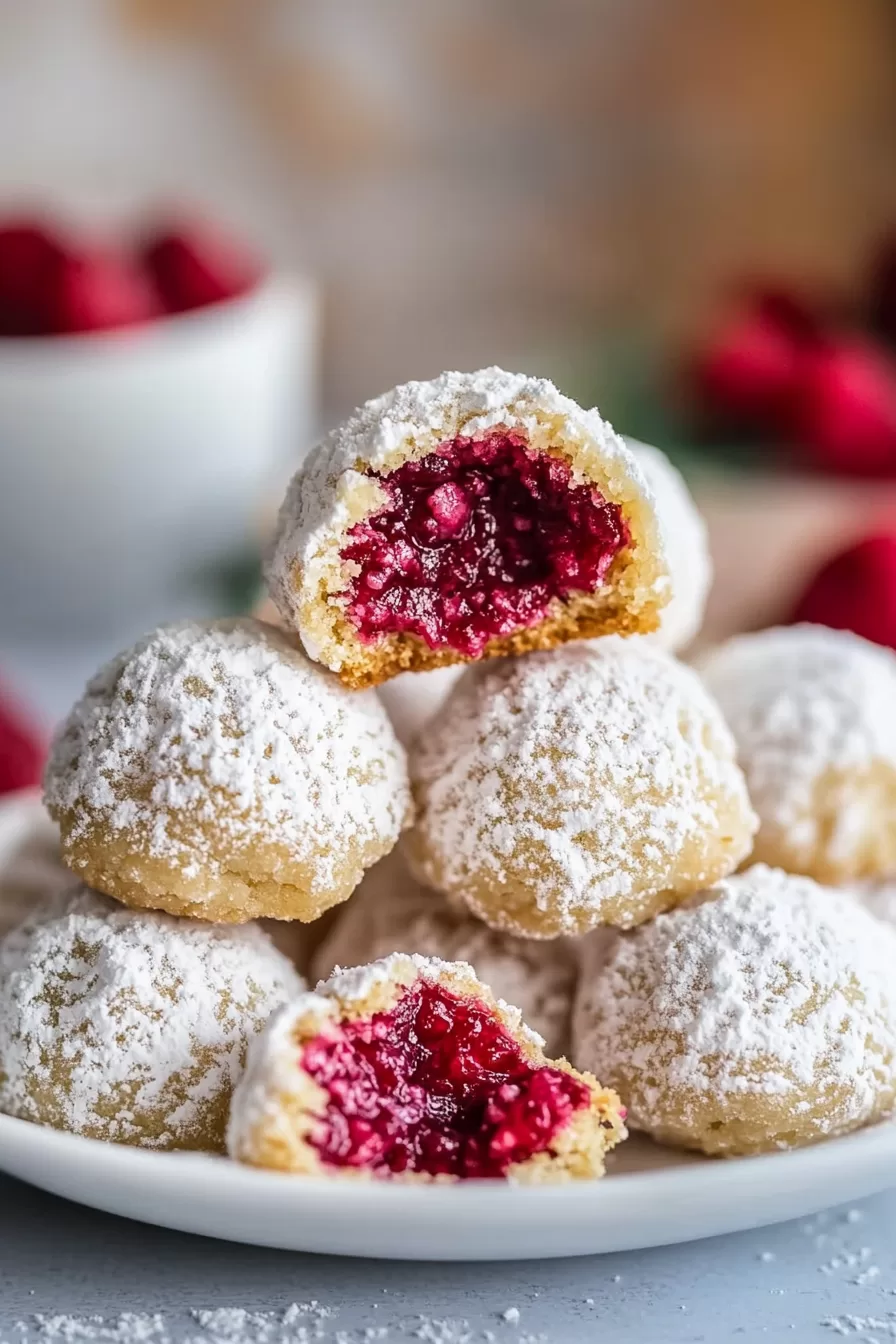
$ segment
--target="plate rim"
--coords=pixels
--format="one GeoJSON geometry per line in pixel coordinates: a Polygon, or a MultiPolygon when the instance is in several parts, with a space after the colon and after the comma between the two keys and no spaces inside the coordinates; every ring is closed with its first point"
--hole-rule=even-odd
{"type": "Polygon", "coordinates": [[[632,1199],[647,1192],[673,1197],[677,1187],[732,1185],[762,1182],[775,1163],[786,1164],[791,1175],[808,1179],[813,1170],[827,1168],[836,1153],[851,1152],[863,1165],[889,1156],[893,1165],[888,1179],[881,1180],[881,1190],[896,1184],[896,1119],[885,1118],[856,1132],[824,1140],[801,1148],[734,1158],[701,1158],[699,1154],[690,1154],[697,1160],[634,1171],[612,1172],[602,1178],[532,1185],[496,1179],[437,1183],[287,1173],[252,1167],[215,1153],[158,1151],[78,1135],[0,1113],[0,1169],[14,1176],[5,1159],[6,1140],[20,1150],[44,1146],[56,1158],[127,1168],[147,1178],[164,1163],[164,1170],[203,1179],[210,1170],[226,1172],[225,1182],[263,1191],[276,1190],[294,1195],[327,1193],[327,1197],[368,1199],[373,1196],[399,1202],[458,1201],[487,1194],[502,1202],[549,1201],[592,1203],[595,1190],[608,1190],[624,1182],[632,1199]]]}

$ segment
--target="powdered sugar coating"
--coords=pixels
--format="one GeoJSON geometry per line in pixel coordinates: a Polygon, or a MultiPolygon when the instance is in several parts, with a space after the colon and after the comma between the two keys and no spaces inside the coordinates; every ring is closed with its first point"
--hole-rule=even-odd
{"type": "Polygon", "coordinates": [[[393,852],[371,870],[338,917],[335,926],[315,953],[311,971],[316,978],[329,977],[337,966],[373,961],[398,951],[469,963],[480,980],[489,986],[498,998],[518,1006],[526,1023],[544,1038],[549,1056],[569,1053],[569,1023],[578,965],[576,946],[571,940],[536,941],[518,938],[492,929],[439,894],[415,882],[400,851],[393,852]]]}
{"type": "Polygon", "coordinates": [[[696,674],[647,642],[607,638],[466,672],[443,707],[423,731],[411,755],[412,780],[419,812],[407,845],[415,870],[427,884],[466,901],[474,913],[496,927],[534,937],[579,933],[604,922],[632,925],[732,870],[749,851],[754,822],[729,731],[696,674]]]}
{"type": "Polygon", "coordinates": [[[896,995],[893,991],[896,937],[845,894],[758,864],[685,905],[628,934],[601,933],[592,942],[584,963],[574,1021],[574,1054],[581,1066],[600,1069],[629,1107],[630,1123],[661,1139],[716,1152],[736,1152],[795,1145],[851,1129],[891,1109],[896,1091],[896,995]]]}
{"type": "Polygon", "coordinates": [[[658,518],[664,539],[672,586],[672,600],[661,610],[659,629],[648,637],[662,647],[675,652],[688,646],[700,630],[713,575],[706,525],[683,477],[664,452],[654,446],[627,437],[625,442],[636,458],[654,493],[658,518]]]}
{"type": "Polygon", "coordinates": [[[393,846],[410,808],[405,759],[383,708],[373,693],[352,694],[305,657],[283,632],[252,619],[162,627],[107,664],[93,679],[55,738],[45,780],[46,804],[61,824],[67,861],[112,895],[140,904],[140,893],[128,889],[128,864],[143,861],[135,886],[157,860],[164,870],[147,904],[170,888],[180,899],[172,912],[238,920],[260,915],[309,918],[350,893],[365,866],[393,846]],[[127,870],[121,886],[103,859],[111,841],[124,851],[115,871],[127,870]],[[296,887],[295,910],[279,890],[296,887]]]}
{"type": "Polygon", "coordinates": [[[239,1076],[248,1042],[265,1024],[272,1011],[300,990],[302,983],[289,963],[255,925],[231,928],[127,910],[79,885],[58,893],[0,943],[0,1111],[91,1137],[155,1148],[221,1148],[230,1094],[239,1076]]]}
{"type": "Polygon", "coordinates": [[[571,463],[573,481],[597,484],[607,498],[623,503],[638,559],[640,584],[631,602],[660,608],[672,595],[663,539],[655,515],[655,499],[647,477],[628,448],[596,410],[585,410],[559,392],[550,381],[491,367],[471,373],[447,372],[432,381],[406,383],[363,405],[313,451],[292,480],[282,506],[267,566],[268,587],[286,625],[297,631],[309,655],[340,672],[350,655],[344,642],[351,637],[341,616],[348,576],[339,555],[351,526],[386,503],[386,495],[369,471],[386,474],[405,461],[420,459],[457,435],[476,439],[499,427],[524,434],[534,449],[560,448],[571,463]]]}
{"type": "Polygon", "coordinates": [[[738,754],[760,822],[755,857],[833,883],[896,874],[896,654],[847,632],[803,625],[740,636],[709,653],[698,665],[708,687],[717,698],[737,741],[738,754]]]}

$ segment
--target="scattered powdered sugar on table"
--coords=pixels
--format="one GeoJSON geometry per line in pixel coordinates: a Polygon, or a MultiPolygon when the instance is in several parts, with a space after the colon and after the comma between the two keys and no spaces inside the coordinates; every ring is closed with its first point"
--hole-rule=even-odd
{"type": "MultiPolygon", "coordinates": [[[[237,1307],[193,1310],[189,1315],[190,1322],[199,1328],[199,1332],[185,1337],[163,1313],[123,1313],[116,1317],[90,1316],[38,1315],[17,1324],[16,1331],[22,1343],[91,1344],[172,1344],[176,1338],[186,1344],[312,1344],[334,1338],[325,1323],[337,1312],[313,1300],[307,1303],[293,1303],[283,1311],[260,1311],[237,1307]]],[[[345,1344],[358,1344],[366,1337],[363,1332],[352,1332],[345,1344]]]]}
{"type": "Polygon", "coordinates": [[[76,884],[49,901],[0,943],[0,1110],[91,1136],[158,1147],[211,1140],[210,1115],[223,1109],[239,1075],[248,1040],[263,1027],[273,1010],[302,988],[298,975],[257,926],[219,926],[129,910],[76,884]]]}
{"type": "Polygon", "coordinates": [[[824,1318],[822,1325],[840,1337],[859,1336],[863,1344],[875,1344],[882,1339],[896,1339],[896,1313],[887,1313],[883,1315],[860,1315],[848,1313],[840,1316],[824,1318]]]}
{"type": "Polygon", "coordinates": [[[425,1344],[468,1344],[473,1338],[474,1333],[469,1321],[462,1318],[432,1318],[420,1315],[412,1332],[415,1338],[425,1341],[425,1344]]]}
{"type": "Polygon", "coordinates": [[[690,1093],[791,1096],[797,1115],[810,1095],[828,1093],[841,1099],[829,1118],[838,1127],[871,1114],[881,1093],[881,1063],[888,1061],[891,1089],[896,1083],[896,1006],[890,1003],[891,968],[896,962],[896,939],[847,895],[823,889],[811,881],[758,865],[718,885],[700,904],[691,903],[627,934],[601,936],[590,949],[599,971],[584,971],[574,1026],[579,1064],[611,1077],[620,1064],[638,1074],[641,1096],[629,1099],[633,1122],[652,1123],[690,1093]]]}
{"type": "Polygon", "coordinates": [[[284,845],[292,855],[313,854],[318,867],[340,856],[333,843],[397,837],[410,809],[404,757],[382,704],[372,692],[351,692],[304,656],[282,632],[252,619],[187,623],[156,630],[96,673],[56,736],[46,777],[46,800],[52,815],[73,818],[73,838],[89,834],[98,824],[113,834],[130,831],[150,855],[178,863],[188,875],[202,868],[213,871],[220,860],[221,836],[250,846],[261,834],[267,843],[284,845]]]}
{"type": "MultiPolygon", "coordinates": [[[[190,1311],[189,1325],[185,1333],[182,1321],[161,1313],[123,1313],[117,1316],[36,1315],[16,1324],[11,1339],[0,1338],[0,1344],[369,1344],[388,1339],[420,1340],[427,1344],[494,1344],[497,1338],[509,1344],[548,1344],[547,1336],[540,1334],[511,1334],[502,1328],[499,1333],[474,1328],[466,1318],[415,1316],[403,1317],[390,1326],[337,1327],[338,1310],[313,1301],[293,1304],[282,1311],[252,1310],[235,1306],[190,1311]]],[[[511,1308],[510,1318],[504,1313],[505,1324],[518,1325],[519,1311],[511,1308]]]]}
{"type": "MultiPolygon", "coordinates": [[[[896,1288],[880,1282],[881,1272],[878,1266],[872,1263],[874,1253],[871,1247],[852,1245],[849,1239],[864,1217],[862,1210],[853,1208],[835,1218],[831,1211],[824,1211],[802,1226],[804,1234],[813,1238],[816,1246],[824,1246],[833,1252],[828,1260],[819,1266],[819,1272],[841,1283],[893,1297],[896,1293],[896,1288]]],[[[883,1344],[884,1340],[896,1339],[896,1311],[863,1311],[859,1312],[842,1312],[822,1318],[821,1325],[837,1336],[855,1338],[858,1344],[883,1344]]]]}
{"type": "Polygon", "coordinates": [[[61,1314],[53,1315],[36,1314],[29,1322],[18,1322],[15,1330],[26,1339],[37,1338],[48,1341],[62,1341],[66,1344],[76,1344],[80,1341],[88,1341],[92,1344],[147,1344],[151,1341],[157,1344],[168,1344],[169,1338],[164,1316],[160,1313],[126,1313],[108,1319],[98,1315],[82,1317],[61,1314]]]}
{"type": "Polygon", "coordinates": [[[850,633],[811,626],[794,626],[735,637],[700,660],[697,667],[720,704],[735,737],[753,802],[763,822],[788,835],[794,846],[808,853],[821,844],[834,859],[845,860],[864,840],[865,819],[848,806],[840,807],[832,836],[822,834],[831,818],[813,815],[816,785],[830,772],[862,771],[876,761],[896,771],[896,658],[891,650],[875,646],[850,633]]]}
{"type": "Polygon", "coordinates": [[[422,807],[418,823],[426,849],[438,853],[442,879],[449,889],[462,891],[471,870],[490,870],[498,881],[522,851],[546,856],[544,862],[531,863],[530,881],[538,909],[572,909],[643,890],[645,866],[662,881],[686,845],[699,848],[704,835],[718,827],[717,803],[741,800],[745,821],[751,816],[743,778],[735,762],[732,735],[695,673],[644,641],[627,641],[614,636],[471,670],[462,677],[421,738],[412,757],[412,771],[422,807]]]}

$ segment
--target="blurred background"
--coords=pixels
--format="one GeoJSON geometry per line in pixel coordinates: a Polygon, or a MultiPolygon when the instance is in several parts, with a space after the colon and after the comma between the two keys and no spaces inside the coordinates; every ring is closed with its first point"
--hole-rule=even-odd
{"type": "Polygon", "coordinates": [[[685,470],[708,517],[718,575],[707,622],[711,634],[792,616],[817,567],[845,549],[850,565],[834,623],[850,621],[856,582],[875,584],[873,638],[896,641],[896,257],[896,8],[886,0],[373,0],[0,0],[0,680],[17,719],[48,728],[98,661],[159,619],[246,607],[256,599],[259,549],[282,483],[318,431],[395,382],[492,363],[550,375],[569,394],[600,407],[621,431],[659,442],[685,470]],[[852,543],[870,538],[878,549],[855,560],[852,543]]]}

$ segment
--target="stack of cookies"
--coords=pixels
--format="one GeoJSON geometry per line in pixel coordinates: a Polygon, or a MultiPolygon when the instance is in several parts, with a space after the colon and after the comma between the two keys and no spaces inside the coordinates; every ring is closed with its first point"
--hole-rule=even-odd
{"type": "Polygon", "coordinates": [[[660,1140],[720,1153],[752,1152],[842,1133],[889,1111],[896,1094],[896,934],[866,907],[896,870],[896,656],[846,635],[806,627],[742,638],[692,669],[673,656],[697,634],[710,577],[704,527],[681,479],[659,452],[626,442],[543,380],[488,370],[403,386],[366,405],[315,450],[289,486],[267,566],[278,624],[244,619],[158,629],[99,672],[58,733],[46,776],[46,805],[59,826],[64,864],[53,895],[0,943],[0,1109],[89,1136],[161,1147],[227,1147],[236,1159],[281,1170],[439,1179],[488,1176],[537,1181],[596,1176],[628,1123],[660,1140]],[[456,683],[404,749],[386,707],[436,674],[456,683]],[[280,921],[279,951],[257,920],[280,921]],[[309,994],[298,979],[310,969],[322,982],[309,994]]]}

